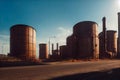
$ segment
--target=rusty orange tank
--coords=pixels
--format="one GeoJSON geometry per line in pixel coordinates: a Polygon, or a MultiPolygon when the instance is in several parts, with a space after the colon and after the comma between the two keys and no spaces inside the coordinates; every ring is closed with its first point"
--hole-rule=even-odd
{"type": "Polygon", "coordinates": [[[27,60],[28,59],[35,59],[36,57],[36,30],[32,27],[27,25],[21,24],[17,24],[19,25],[15,25],[10,28],[10,55],[16,57],[27,60]]]}
{"type": "Polygon", "coordinates": [[[84,22],[80,22],[76,24],[73,28],[73,32],[72,36],[68,37],[67,39],[68,53],[72,54],[72,57],[76,59],[78,58],[82,59],[81,58],[85,59],[83,58],[99,58],[99,43],[97,27],[98,27],[97,23],[92,21],[82,21],[84,22]]]}

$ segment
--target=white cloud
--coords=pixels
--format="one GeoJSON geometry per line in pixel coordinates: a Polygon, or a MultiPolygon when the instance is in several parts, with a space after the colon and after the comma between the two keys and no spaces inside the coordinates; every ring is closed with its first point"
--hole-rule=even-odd
{"type": "Polygon", "coordinates": [[[56,41],[57,39],[56,43],[57,42],[61,45],[65,45],[66,43],[66,38],[70,35],[72,34],[72,30],[69,28],[59,27],[57,28],[58,32],[56,35],[56,41]]]}
{"type": "Polygon", "coordinates": [[[0,40],[3,39],[9,39],[9,36],[7,35],[0,35],[0,40]]]}

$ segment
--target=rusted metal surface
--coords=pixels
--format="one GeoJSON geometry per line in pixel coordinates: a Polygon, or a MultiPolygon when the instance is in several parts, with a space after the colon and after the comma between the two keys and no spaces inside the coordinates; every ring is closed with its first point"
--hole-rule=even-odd
{"type": "Polygon", "coordinates": [[[16,57],[23,59],[35,59],[36,57],[36,32],[34,28],[30,26],[26,25],[21,25],[23,24],[19,25],[15,25],[10,28],[10,55],[16,57]]]}
{"type": "Polygon", "coordinates": [[[117,56],[117,31],[112,30],[108,30],[110,31],[107,31],[107,50],[111,52],[112,52],[112,57],[113,57],[117,56]]]}
{"type": "Polygon", "coordinates": [[[77,50],[75,49],[77,49],[76,46],[77,48],[76,43],[76,37],[73,35],[67,37],[67,42],[66,40],[67,44],[67,54],[65,54],[69,57],[67,58],[75,58],[75,55],[77,54],[75,54],[77,50]]]}
{"type": "Polygon", "coordinates": [[[83,21],[85,22],[80,22],[76,24],[73,28],[73,33],[71,37],[70,35],[67,39],[68,53],[72,54],[72,57],[75,58],[98,58],[99,56],[99,43],[98,36],[97,27],[98,27],[97,23],[90,21],[83,21]]]}
{"type": "Polygon", "coordinates": [[[106,46],[107,50],[107,52],[109,53],[104,53],[104,46],[103,48],[104,45],[103,36],[104,38],[103,33],[102,31],[99,35],[99,40],[100,44],[99,42],[100,46],[99,48],[100,52],[100,58],[107,58],[106,54],[110,53],[109,52],[112,54],[108,54],[111,56],[109,58],[118,56],[117,55],[117,32],[113,30],[110,30],[106,31],[106,33],[107,37],[106,35],[107,39],[106,42],[107,48],[106,46]]]}

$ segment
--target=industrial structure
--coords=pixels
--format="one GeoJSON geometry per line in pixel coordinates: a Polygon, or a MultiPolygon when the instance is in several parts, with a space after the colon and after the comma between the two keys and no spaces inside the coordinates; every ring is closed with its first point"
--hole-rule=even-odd
{"type": "Polygon", "coordinates": [[[102,20],[103,24],[102,22],[103,26],[103,33],[102,31],[103,35],[102,39],[103,37],[103,47],[102,45],[103,49],[103,53],[107,54],[107,41],[106,28],[106,18],[104,16],[102,20]]]}
{"type": "Polygon", "coordinates": [[[68,58],[67,52],[68,54],[67,50],[67,46],[66,45],[62,45],[61,47],[60,45],[60,56],[63,60],[64,59],[68,58]]]}
{"type": "Polygon", "coordinates": [[[100,53],[99,51],[100,55],[100,58],[113,58],[117,56],[117,39],[116,35],[117,37],[117,32],[113,30],[106,30],[106,19],[107,18],[103,17],[103,30],[100,34],[99,32],[99,46],[100,44],[99,49],[100,53]]]}
{"type": "Polygon", "coordinates": [[[54,44],[52,44],[52,55],[59,55],[59,45],[60,44],[56,43],[56,49],[54,49],[54,44]]]}
{"type": "MultiPolygon", "coordinates": [[[[52,54],[50,54],[50,38],[49,41],[49,55],[48,52],[48,48],[47,44],[39,44],[39,59],[45,59],[52,58],[57,59],[61,57],[63,59],[69,58],[76,59],[90,59],[107,58],[115,58],[118,56],[120,59],[120,13],[118,13],[118,39],[117,36],[117,31],[111,30],[107,30],[106,27],[106,19],[104,16],[102,20],[103,27],[103,31],[98,35],[98,25],[96,22],[90,21],[86,21],[80,22],[74,25],[73,27],[73,31],[72,35],[68,36],[66,40],[66,45],[61,45],[59,50],[59,45],[60,44],[56,43],[56,49],[54,49],[54,44],[52,44],[52,51],[51,49],[52,54]]],[[[36,57],[36,30],[32,27],[27,25],[21,24],[17,24],[19,25],[15,25],[10,28],[10,56],[11,56],[26,60],[35,59],[36,57]]]]}
{"type": "Polygon", "coordinates": [[[116,57],[117,55],[117,31],[111,30],[107,30],[107,50],[110,52],[112,52],[112,57],[116,57]]]}
{"type": "Polygon", "coordinates": [[[19,25],[15,25],[10,28],[10,56],[13,56],[24,60],[35,59],[36,59],[36,30],[32,27],[27,25],[21,24],[17,24],[19,25]]]}
{"type": "Polygon", "coordinates": [[[56,43],[56,49],[54,49],[54,44],[52,44],[52,52],[51,57],[52,59],[56,59],[60,58],[60,54],[59,45],[60,44],[56,43]]]}
{"type": "Polygon", "coordinates": [[[118,50],[118,58],[120,58],[120,11],[118,14],[118,44],[117,42],[118,50]]]}
{"type": "Polygon", "coordinates": [[[110,55],[107,50],[107,41],[106,28],[106,19],[107,18],[103,17],[102,22],[103,31],[100,33],[99,34],[99,48],[100,54],[100,58],[103,58],[110,57],[110,55]]]}
{"type": "Polygon", "coordinates": [[[82,21],[84,22],[80,22],[76,24],[73,28],[73,34],[67,38],[67,46],[68,54],[67,52],[68,57],[74,58],[75,59],[90,58],[99,58],[99,44],[98,33],[97,28],[98,26],[96,22],[88,21],[82,21]]]}
{"type": "Polygon", "coordinates": [[[113,30],[110,30],[106,31],[106,37],[107,37],[106,41],[105,45],[106,43],[106,53],[104,50],[104,43],[103,39],[104,41],[103,37],[103,33],[102,31],[99,35],[99,46],[100,44],[99,48],[100,54],[100,58],[115,58],[117,55],[117,39],[116,35],[117,37],[117,32],[113,30]]]}
{"type": "Polygon", "coordinates": [[[39,44],[39,59],[48,59],[48,48],[47,44],[39,44]]]}

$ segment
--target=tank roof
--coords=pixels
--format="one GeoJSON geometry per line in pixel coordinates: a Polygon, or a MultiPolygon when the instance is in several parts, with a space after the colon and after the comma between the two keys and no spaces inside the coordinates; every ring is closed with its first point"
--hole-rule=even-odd
{"type": "Polygon", "coordinates": [[[59,47],[66,47],[68,45],[62,45],[59,47]]]}
{"type": "MultiPolygon", "coordinates": [[[[115,30],[108,30],[105,32],[118,32],[115,30]]],[[[99,35],[103,34],[103,32],[100,32],[99,35]]]]}
{"type": "MultiPolygon", "coordinates": [[[[118,31],[112,30],[108,30],[105,32],[111,32],[116,33],[118,31]]],[[[104,35],[103,34],[103,32],[101,32],[97,35],[100,36],[104,35]]]]}
{"type": "Polygon", "coordinates": [[[38,45],[48,45],[45,43],[41,43],[38,45]]]}
{"type": "Polygon", "coordinates": [[[116,32],[118,31],[112,30],[107,30],[107,32],[116,32]]]}
{"type": "Polygon", "coordinates": [[[31,26],[24,24],[15,24],[17,25],[13,25],[10,29],[10,30],[15,27],[21,27],[19,26],[24,27],[29,27],[35,30],[36,32],[36,29],[31,26]]]}
{"type": "Polygon", "coordinates": [[[78,23],[74,25],[77,26],[75,25],[85,24],[97,24],[98,25],[96,22],[92,21],[83,21],[82,22],[78,22],[78,23]]]}

